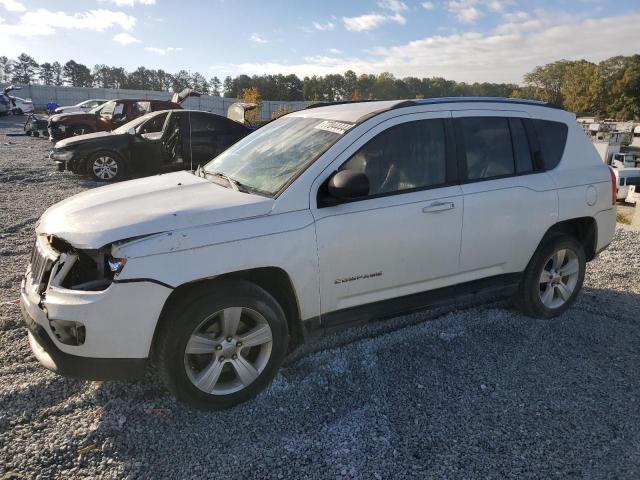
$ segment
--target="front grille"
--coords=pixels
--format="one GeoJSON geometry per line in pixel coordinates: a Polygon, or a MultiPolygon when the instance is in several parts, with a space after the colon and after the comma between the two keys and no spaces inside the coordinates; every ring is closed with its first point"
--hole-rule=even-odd
{"type": "Polygon", "coordinates": [[[43,236],[38,236],[35,242],[30,263],[30,271],[31,281],[38,293],[41,293],[46,287],[54,264],[57,259],[57,253],[48,244],[48,240],[43,236]]]}

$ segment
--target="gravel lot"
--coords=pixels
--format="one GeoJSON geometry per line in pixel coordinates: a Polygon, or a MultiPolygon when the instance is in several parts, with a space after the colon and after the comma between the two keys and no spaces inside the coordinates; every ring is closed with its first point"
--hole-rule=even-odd
{"type": "Polygon", "coordinates": [[[36,220],[49,205],[97,184],[68,173],[59,174],[45,157],[50,145],[47,140],[5,136],[20,130],[14,117],[0,119],[0,478],[362,478],[640,478],[640,233],[621,226],[611,247],[589,266],[583,295],[572,309],[555,321],[532,320],[508,308],[504,302],[427,311],[335,335],[295,355],[267,391],[249,403],[224,412],[202,413],[180,406],[150,379],[133,383],[92,383],[62,378],[41,368],[30,352],[18,305],[11,302],[19,296],[19,282],[28,260],[36,220]]]}

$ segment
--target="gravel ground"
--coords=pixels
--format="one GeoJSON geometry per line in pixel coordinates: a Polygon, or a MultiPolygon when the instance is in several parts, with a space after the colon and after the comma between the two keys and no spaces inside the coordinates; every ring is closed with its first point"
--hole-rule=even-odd
{"type": "Polygon", "coordinates": [[[638,478],[640,474],[640,281],[640,233],[621,226],[611,247],[589,265],[583,293],[573,308],[555,321],[532,320],[513,311],[502,302],[427,311],[331,336],[291,358],[270,388],[254,400],[224,412],[202,413],[178,404],[150,379],[133,383],[94,383],[62,378],[43,369],[31,355],[16,299],[32,242],[34,223],[48,205],[97,184],[66,173],[58,173],[44,157],[50,145],[46,140],[5,136],[18,130],[15,119],[0,119],[0,406],[0,478],[377,478],[638,478]]]}

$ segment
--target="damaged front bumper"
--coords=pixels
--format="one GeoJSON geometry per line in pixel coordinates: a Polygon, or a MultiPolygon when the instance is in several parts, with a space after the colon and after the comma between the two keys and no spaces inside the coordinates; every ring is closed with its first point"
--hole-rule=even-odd
{"type": "MultiPolygon", "coordinates": [[[[94,380],[135,378],[143,374],[156,325],[164,304],[172,290],[168,287],[145,281],[126,283],[110,282],[99,290],[78,290],[61,287],[61,282],[73,264],[72,256],[49,250],[43,255],[34,254],[21,285],[21,306],[26,325],[29,331],[29,341],[34,355],[47,368],[63,375],[94,380]]],[[[36,243],[36,251],[39,244],[47,241],[39,239],[36,243]]]]}

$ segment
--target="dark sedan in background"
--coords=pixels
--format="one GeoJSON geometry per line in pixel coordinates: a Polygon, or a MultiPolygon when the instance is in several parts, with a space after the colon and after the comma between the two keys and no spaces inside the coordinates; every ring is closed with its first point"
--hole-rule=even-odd
{"type": "Polygon", "coordinates": [[[100,132],[68,138],[57,142],[50,156],[58,165],[59,170],[69,170],[79,174],[87,174],[97,180],[106,181],[119,180],[131,174],[149,174],[182,169],[194,169],[200,164],[204,164],[252,131],[249,127],[219,115],[201,111],[177,110],[169,110],[151,113],[138,118],[110,132],[100,132]]]}

